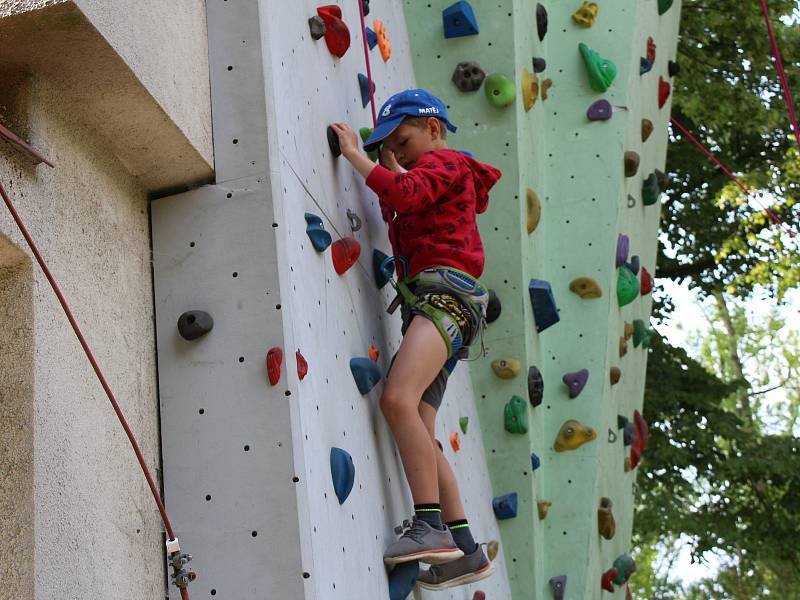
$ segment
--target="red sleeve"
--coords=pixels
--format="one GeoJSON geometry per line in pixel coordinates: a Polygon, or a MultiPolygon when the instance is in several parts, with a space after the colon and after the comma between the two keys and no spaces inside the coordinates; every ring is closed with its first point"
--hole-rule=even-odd
{"type": "Polygon", "coordinates": [[[381,205],[389,207],[399,213],[412,212],[426,207],[435,202],[454,182],[461,170],[455,163],[431,154],[420,159],[412,169],[405,173],[396,173],[380,165],[376,166],[370,173],[365,183],[378,195],[381,205]]]}

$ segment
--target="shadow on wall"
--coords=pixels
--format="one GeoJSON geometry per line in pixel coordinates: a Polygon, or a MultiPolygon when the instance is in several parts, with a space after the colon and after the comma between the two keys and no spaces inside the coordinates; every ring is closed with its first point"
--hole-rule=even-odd
{"type": "Polygon", "coordinates": [[[29,258],[0,233],[0,579],[3,583],[2,596],[19,600],[33,600],[33,335],[32,270],[29,258]]]}

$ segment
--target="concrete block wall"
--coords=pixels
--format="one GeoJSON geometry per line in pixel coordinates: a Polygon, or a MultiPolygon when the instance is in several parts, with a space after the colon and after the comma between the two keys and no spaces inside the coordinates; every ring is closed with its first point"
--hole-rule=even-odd
{"type": "MultiPolygon", "coordinates": [[[[659,16],[656,0],[629,3],[600,3],[595,25],[582,28],[571,18],[582,2],[541,2],[548,15],[549,29],[541,42],[537,33],[536,2],[471,0],[480,28],[480,35],[444,39],[441,12],[450,1],[405,2],[405,7],[418,83],[442,97],[459,129],[450,146],[473,151],[477,158],[498,166],[505,175],[494,191],[487,216],[479,222],[488,257],[484,282],[496,291],[503,304],[502,316],[486,330],[489,355],[471,368],[494,495],[517,492],[520,507],[516,518],[499,522],[513,599],[553,598],[550,577],[568,575],[565,599],[601,598],[600,577],[618,555],[629,551],[636,472],[625,473],[622,435],[617,429],[617,414],[631,415],[642,404],[646,351],[629,342],[627,355],[620,358],[619,343],[626,322],[650,318],[651,300],[647,295],[620,309],[616,298],[615,244],[619,233],[630,235],[631,251],[652,274],[654,267],[659,206],[642,206],[642,180],[656,169],[664,169],[670,104],[658,109],[658,76],[668,80],[667,63],[675,57],[680,3],[659,16]],[[490,105],[483,91],[461,93],[450,80],[457,63],[476,60],[489,75],[501,73],[514,82],[517,100],[503,109],[490,105]],[[544,401],[537,407],[528,406],[528,433],[520,436],[503,430],[503,407],[513,394],[528,398],[526,371],[531,364],[539,368],[544,378],[544,401]],[[537,334],[527,287],[532,277],[550,282],[559,310],[560,322],[537,334]],[[578,48],[581,41],[615,63],[619,74],[605,94],[591,90],[578,48]],[[596,429],[597,439],[572,452],[558,453],[552,448],[561,425],[570,418],[596,429]],[[521,86],[522,69],[533,72],[532,57],[543,57],[547,64],[537,81],[553,80],[546,101],[540,93],[529,113],[524,110],[521,86]],[[613,500],[618,533],[610,542],[598,537],[597,508],[603,495],[613,500]],[[492,359],[514,357],[523,364],[523,373],[513,380],[499,380],[489,367],[492,359]],[[569,283],[580,276],[596,279],[604,291],[600,299],[582,299],[569,290],[569,283]],[[582,395],[570,400],[561,376],[586,367],[591,373],[582,395]],[[541,222],[533,233],[527,234],[527,189],[535,191],[541,202],[541,222]],[[604,97],[616,108],[610,121],[588,122],[587,107],[604,97]],[[653,70],[640,77],[639,64],[651,35],[658,49],[653,70]],[[639,153],[641,162],[637,175],[625,178],[622,154],[630,149],[639,153]],[[656,129],[647,142],[641,140],[641,118],[651,119],[656,129]],[[545,521],[538,520],[537,502],[553,502],[545,521]],[[609,369],[619,366],[623,379],[611,387],[609,369]],[[531,452],[541,457],[541,467],[532,473],[531,452]],[[612,444],[609,431],[620,434],[612,444]]],[[[624,585],[612,595],[624,598],[624,585]]]]}

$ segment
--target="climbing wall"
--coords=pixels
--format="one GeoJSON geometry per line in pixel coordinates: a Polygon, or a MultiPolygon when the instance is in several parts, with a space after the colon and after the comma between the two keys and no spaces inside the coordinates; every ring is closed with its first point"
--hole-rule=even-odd
{"type": "MultiPolygon", "coordinates": [[[[378,406],[382,383],[362,395],[350,370],[351,358],[369,359],[371,344],[379,351],[377,366],[383,374],[400,342],[399,314],[386,315],[392,288],[377,289],[371,268],[374,249],[391,253],[376,199],[345,160],[331,155],[325,131],[331,121],[346,121],[355,128],[371,125],[370,109],[362,103],[358,75],[366,71],[357,0],[338,3],[352,45],[340,59],[332,55],[324,39],[312,40],[308,19],[316,15],[318,5],[308,1],[207,0],[216,184],[152,202],[152,223],[165,497],[183,550],[196,557],[190,565],[200,576],[191,586],[193,597],[318,599],[389,598],[389,579],[381,561],[384,548],[397,538],[392,528],[412,513],[412,503],[395,445],[378,406]],[[360,245],[359,259],[341,275],[333,268],[333,245],[317,251],[307,232],[307,214],[337,241],[350,237],[360,245]],[[348,453],[354,467],[352,490],[340,504],[332,478],[331,455],[334,447],[348,453]],[[205,311],[213,320],[213,329],[190,341],[181,336],[175,323],[188,311],[205,311]]],[[[476,539],[484,542],[498,537],[487,466],[468,368],[463,366],[452,377],[438,421],[438,436],[456,471],[476,539]],[[452,432],[460,432],[461,448],[457,453],[448,441],[452,432]],[[466,434],[458,428],[461,417],[469,418],[466,434]]],[[[406,27],[401,2],[375,1],[366,21],[382,20],[391,39],[392,55],[384,62],[377,46],[370,53],[378,99],[414,84],[406,27]]],[[[490,598],[510,598],[502,550],[496,561],[499,574],[481,584],[434,595],[438,598],[470,599],[478,588],[490,598]]],[[[188,332],[202,324],[205,315],[185,315],[188,332]]],[[[180,597],[173,586],[169,597],[180,597]]]]}
{"type": "Polygon", "coordinates": [[[503,306],[500,316],[487,330],[488,357],[472,366],[472,375],[509,579],[514,599],[625,597],[636,473],[634,466],[647,437],[646,424],[632,421],[642,402],[651,306],[646,270],[654,273],[659,210],[656,169],[664,169],[670,104],[666,96],[674,66],[680,5],[666,0],[643,0],[633,3],[536,2],[473,0],[448,10],[448,27],[465,35],[445,38],[442,13],[452,2],[406,0],[405,6],[417,83],[443,98],[459,131],[448,142],[502,169],[504,177],[494,189],[488,213],[479,220],[488,260],[483,281],[496,292],[503,306]],[[487,77],[476,91],[461,91],[450,78],[461,62],[476,62],[487,77]],[[608,75],[613,61],[617,74],[605,92],[593,88],[578,44],[599,54],[598,73],[608,75]],[[520,361],[520,373],[512,379],[499,379],[490,365],[500,359],[520,361]],[[556,451],[558,433],[570,419],[574,440],[586,442],[573,450],[556,451]],[[603,497],[611,501],[616,532],[598,513],[603,497]],[[653,133],[643,136],[643,118],[653,123],[653,133]],[[543,382],[543,394],[537,395],[538,375],[543,382]],[[531,300],[531,284],[536,296],[535,308],[531,300]]]}

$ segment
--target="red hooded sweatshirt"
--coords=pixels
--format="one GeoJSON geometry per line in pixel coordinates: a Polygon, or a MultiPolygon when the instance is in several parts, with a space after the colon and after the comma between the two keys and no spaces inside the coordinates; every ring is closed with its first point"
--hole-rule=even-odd
{"type": "Polygon", "coordinates": [[[409,264],[408,278],[427,268],[438,266],[448,266],[467,272],[478,279],[484,270],[484,251],[476,221],[476,213],[484,213],[488,206],[488,192],[502,175],[498,169],[478,161],[456,150],[442,149],[424,153],[407,173],[396,173],[380,165],[373,168],[365,183],[378,195],[384,220],[389,224],[389,237],[394,255],[407,257],[409,264]]]}

